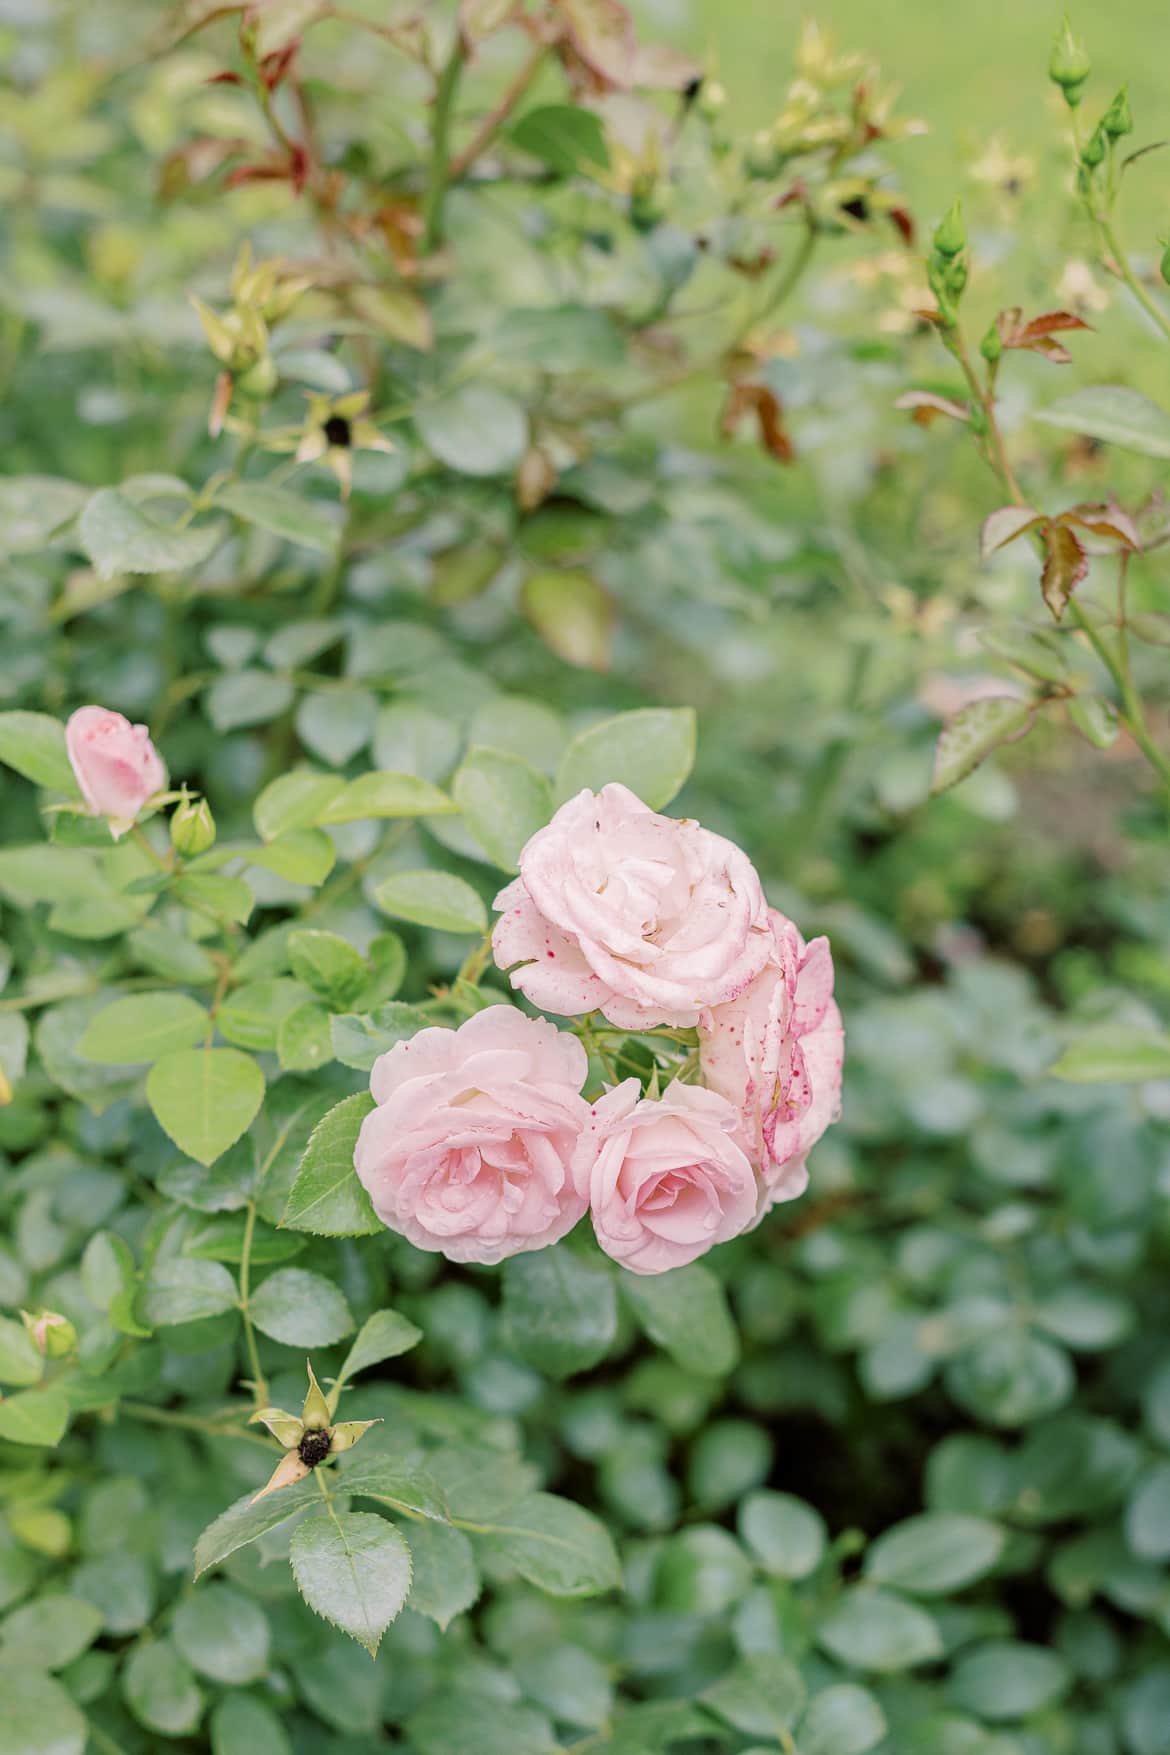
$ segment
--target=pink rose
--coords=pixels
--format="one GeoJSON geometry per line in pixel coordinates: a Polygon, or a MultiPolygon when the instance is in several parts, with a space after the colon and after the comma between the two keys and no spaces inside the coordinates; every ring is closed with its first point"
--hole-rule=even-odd
{"type": "Polygon", "coordinates": [[[495,907],[505,910],[493,933],[493,953],[501,969],[520,964],[510,978],[535,1006],[571,1016],[599,1010],[616,1026],[634,1030],[660,1024],[694,1026],[702,1007],[732,1001],[762,969],[772,949],[765,900],[752,862],[732,843],[691,821],[657,815],[623,785],[612,783],[597,794],[583,791],[563,805],[521,851],[519,877],[496,897],[495,907]]]}
{"type": "Polygon", "coordinates": [[[734,1107],[713,1091],[673,1082],[660,1100],[640,1099],[640,1081],[629,1078],[595,1103],[574,1159],[574,1178],[589,1198],[595,1232],[603,1251],[636,1274],[657,1274],[691,1261],[745,1229],[756,1217],[759,1189],[750,1162],[734,1137],[740,1119],[734,1107]]]}
{"type": "Polygon", "coordinates": [[[570,1160],[590,1110],[579,1093],[587,1072],[587,1056],[578,1039],[503,1003],[477,1013],[456,1029],[428,1028],[379,1057],[371,1072],[371,1091],[378,1106],[364,1119],[355,1151],[355,1168],[381,1220],[420,1248],[443,1253],[449,1260],[489,1263],[560,1240],[585,1212],[587,1203],[570,1178],[570,1160]]]}
{"type": "Polygon", "coordinates": [[[808,1184],[805,1155],[839,1114],[843,1055],[843,1026],[832,996],[833,968],[828,940],[820,937],[807,946],[794,925],[775,909],[771,911],[774,951],[767,967],[734,1002],[709,1009],[700,1020],[700,1060],[704,1082],[735,1105],[742,1117],[739,1139],[764,1181],[765,1206],[800,1195],[808,1184]]]}
{"type": "Polygon", "coordinates": [[[92,704],[74,711],[65,727],[67,754],[90,814],[107,817],[113,837],[118,838],[132,827],[147,800],[166,786],[166,769],[151,740],[146,725],[134,725],[119,713],[92,704]]]}

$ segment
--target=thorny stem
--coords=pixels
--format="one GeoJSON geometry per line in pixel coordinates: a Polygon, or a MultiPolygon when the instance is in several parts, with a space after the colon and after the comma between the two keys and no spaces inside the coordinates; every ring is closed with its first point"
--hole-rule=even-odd
{"type": "Polygon", "coordinates": [[[256,1218],[256,1206],[253,1200],[247,1202],[245,1228],[241,1256],[239,1283],[240,1291],[240,1307],[251,1371],[255,1404],[259,1408],[264,1407],[270,1399],[268,1386],[260,1366],[257,1342],[249,1308],[251,1255],[256,1218]]]}

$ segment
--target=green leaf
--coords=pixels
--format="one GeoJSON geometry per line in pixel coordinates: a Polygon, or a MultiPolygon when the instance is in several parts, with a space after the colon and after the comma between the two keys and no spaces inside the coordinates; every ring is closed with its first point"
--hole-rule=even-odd
{"type": "MultiPolygon", "coordinates": [[[[243,879],[212,872],[196,872],[183,875],[173,886],[176,900],[215,920],[243,924],[248,920],[255,904],[255,897],[249,886],[243,879]]],[[[237,963],[237,975],[241,969],[237,963]]]]}
{"type": "Polygon", "coordinates": [[[1077,729],[1093,747],[1104,750],[1111,748],[1117,739],[1120,729],[1116,711],[1110,702],[1096,694],[1079,694],[1066,701],[1069,718],[1077,729]]]}
{"type": "Polygon", "coordinates": [[[466,881],[448,872],[425,869],[395,872],[376,886],[373,893],[376,904],[386,914],[437,930],[454,933],[484,933],[487,929],[487,914],[482,899],[466,881]]]}
{"type": "Polygon", "coordinates": [[[309,751],[334,767],[343,767],[365,747],[371,738],[377,713],[377,698],[367,690],[357,687],[305,695],[297,709],[295,724],[298,736],[309,751]]]}
{"type": "Polygon", "coordinates": [[[612,1272],[601,1262],[581,1258],[563,1244],[506,1259],[503,1268],[503,1336],[505,1343],[527,1363],[551,1377],[562,1379],[594,1366],[606,1355],[617,1334],[617,1298],[612,1272]]]}
{"type": "Polygon", "coordinates": [[[624,1271],[620,1277],[621,1288],[649,1339],[662,1348],[685,1369],[706,1376],[724,1376],[733,1369],[739,1358],[739,1340],[721,1285],[709,1269],[697,1262],[654,1276],[637,1276],[624,1271]]]}
{"type": "Polygon", "coordinates": [[[886,1736],[887,1725],[879,1703],[868,1690],[852,1684],[841,1684],[824,1689],[813,1697],[801,1723],[798,1734],[801,1755],[865,1755],[886,1736]]]}
{"type": "Polygon", "coordinates": [[[432,782],[439,782],[450,773],[459,752],[461,737],[459,724],[418,701],[401,700],[392,702],[379,712],[374,735],[374,756],[381,768],[419,776],[432,782]]]}
{"type": "Polygon", "coordinates": [[[656,1604],[669,1612],[688,1615],[717,1616],[725,1614],[746,1595],[752,1576],[752,1564],[729,1532],[710,1523],[689,1527],[667,1541],[659,1554],[655,1577],[656,1604]]]}
{"type": "Polygon", "coordinates": [[[766,1653],[743,1657],[730,1671],[705,1688],[699,1698],[717,1716],[747,1735],[776,1738],[781,1730],[789,1732],[803,1710],[806,1699],[806,1688],[800,1672],[790,1660],[777,1654],[766,1653]]]}
{"type": "Polygon", "coordinates": [[[3,1742],[12,1755],[83,1755],[88,1745],[88,1731],[86,1721],[65,1688],[53,1678],[21,1667],[3,1673],[3,1742]]]}
{"type": "Polygon", "coordinates": [[[420,1463],[412,1456],[388,1456],[364,1448],[352,1462],[345,1458],[341,1478],[345,1492],[372,1499],[398,1513],[445,1523],[449,1521],[448,1508],[441,1488],[428,1467],[420,1463]]]}
{"type": "Polygon", "coordinates": [[[354,1169],[354,1151],[362,1122],[375,1106],[368,1092],[363,1091],[343,1100],[327,1112],[311,1134],[295,1178],[281,1222],[284,1226],[328,1236],[355,1236],[375,1234],[383,1228],[354,1169]]]}
{"type": "Polygon", "coordinates": [[[281,1020],[307,1001],[308,993],[298,982],[277,977],[247,983],[235,989],[219,1009],[216,1020],[220,1033],[234,1045],[256,1053],[275,1049],[281,1020]]]}
{"type": "Polygon", "coordinates": [[[317,825],[325,808],[345,787],[342,777],[304,767],[279,776],[261,791],[254,805],[253,819],[257,832],[263,840],[270,842],[292,831],[310,828],[317,825]]]}
{"type": "Polygon", "coordinates": [[[250,668],[222,673],[212,682],[205,695],[207,713],[215,729],[222,733],[270,722],[285,712],[294,700],[294,687],[288,679],[260,669],[250,668]]]}
{"type": "Polygon", "coordinates": [[[494,750],[480,748],[469,751],[455,776],[452,786],[455,800],[469,828],[488,856],[505,871],[517,871],[520,851],[531,836],[548,821],[552,810],[550,785],[545,777],[520,758],[494,750]]]}
{"type": "Polygon", "coordinates": [[[435,458],[457,473],[475,477],[506,475],[516,468],[528,444],[528,419],[523,407],[501,391],[482,384],[468,384],[449,391],[432,401],[420,403],[414,413],[414,422],[422,442],[435,458]]]}
{"type": "Polygon", "coordinates": [[[307,1517],[295,1530],[289,1552],[293,1573],[304,1599],[314,1611],[362,1644],[372,1655],[376,1653],[384,1632],[403,1606],[411,1586],[411,1552],[399,1531],[385,1519],[370,1513],[323,1512],[307,1517]]]}
{"type": "Polygon", "coordinates": [[[159,1124],[180,1149],[203,1165],[210,1165],[248,1128],[260,1107],[265,1093],[265,1079],[254,1059],[230,1047],[173,1051],[156,1062],[147,1079],[147,1098],[159,1124]]]}
{"type": "Polygon", "coordinates": [[[505,309],[484,342],[495,360],[537,366],[548,372],[596,371],[601,366],[620,365],[626,355],[621,333],[610,312],[597,306],[568,305],[505,309]]]}
{"type": "Polygon", "coordinates": [[[47,714],[20,710],[0,712],[0,760],[36,785],[74,796],[79,795],[79,788],[66,752],[64,727],[57,719],[47,714]]]}
{"type": "Polygon", "coordinates": [[[422,1339],[422,1330],[394,1309],[382,1309],[370,1316],[362,1326],[349,1351],[338,1375],[337,1382],[343,1384],[359,1373],[411,1349],[422,1339]]]}
{"type": "Polygon", "coordinates": [[[960,709],[945,725],[936,744],[931,790],[935,795],[956,784],[974,771],[993,750],[1006,743],[1017,741],[1031,729],[1034,713],[1031,705],[1014,697],[996,696],[975,701],[960,709]]]}
{"type": "Polygon", "coordinates": [[[847,1589],[821,1621],[816,1634],[819,1645],[838,1661],[853,1668],[882,1673],[899,1672],[939,1658],[943,1652],[943,1643],[934,1620],[919,1607],[888,1591],[861,1585],[847,1589]]]}
{"type": "Polygon", "coordinates": [[[176,528],[158,523],[115,488],[105,488],[92,495],[81,513],[78,526],[81,544],[100,577],[109,578],[119,573],[142,574],[184,572],[195,568],[207,560],[223,534],[223,525],[176,528]]]}
{"type": "Polygon", "coordinates": [[[215,1708],[208,1723],[212,1755],[292,1755],[292,1749],[280,1720],[272,1709],[248,1695],[234,1694],[224,1697],[215,1708]]]}
{"type": "Polygon", "coordinates": [[[206,1036],[211,1021],[205,1008],[184,994],[175,992],[140,993],[114,1002],[91,1018],[74,1052],[101,1065],[132,1065],[153,1061],[170,1052],[192,1046],[206,1036]]]}
{"type": "Polygon", "coordinates": [[[405,1532],[412,1558],[413,1568],[409,1604],[412,1611],[429,1616],[444,1632],[455,1617],[472,1607],[480,1594],[481,1582],[471,1542],[463,1532],[448,1525],[431,1520],[411,1524],[405,1532]]]}
{"type": "Polygon", "coordinates": [[[609,593],[591,574],[582,570],[541,570],[529,574],[522,587],[520,601],[523,613],[548,648],[567,663],[579,668],[606,671],[610,666],[617,609],[609,593]]]}
{"type": "Polygon", "coordinates": [[[621,1567],[608,1530],[596,1517],[568,1500],[538,1491],[518,1502],[483,1538],[491,1552],[536,1587],[556,1596],[590,1596],[621,1586],[621,1567]]]}
{"type": "Polygon", "coordinates": [[[349,942],[334,933],[318,929],[303,929],[292,932],[287,940],[290,964],[296,976],[335,1009],[343,1009],[353,1002],[365,984],[367,976],[366,961],[349,942]]]}
{"type": "Polygon", "coordinates": [[[257,1501],[252,1492],[247,1493],[216,1518],[201,1534],[195,1545],[194,1570],[196,1578],[307,1507],[321,1504],[320,1492],[314,1477],[310,1476],[257,1501]]]}
{"type": "Polygon", "coordinates": [[[170,1633],[177,1649],[195,1671],[223,1684],[238,1686],[265,1677],[269,1665],[270,1633],[266,1616],[256,1601],[225,1581],[212,1581],[177,1605],[170,1633]]]}
{"type": "Polygon", "coordinates": [[[344,1296],[331,1282],[319,1275],[303,1269],[291,1267],[279,1270],[268,1277],[250,1296],[248,1308],[255,1326],[263,1333],[282,1344],[304,1348],[331,1345],[353,1331],[354,1323],[344,1296]]]}
{"type": "Polygon", "coordinates": [[[69,1422],[69,1404],[61,1389],[51,1386],[24,1390],[0,1400],[0,1438],[12,1443],[51,1448],[56,1446],[64,1435],[69,1422]]]}
{"type": "Polygon", "coordinates": [[[202,1717],[205,1700],[192,1672],[169,1639],[163,1637],[135,1647],[128,1657],[121,1676],[122,1693],[132,1713],[145,1728],[169,1738],[191,1735],[202,1717]]]}
{"type": "Polygon", "coordinates": [[[75,517],[89,497],[89,489],[66,479],[47,475],[29,474],[0,478],[0,552],[6,555],[33,553],[46,547],[54,536],[75,517]]]}
{"type": "Polygon", "coordinates": [[[931,1596],[949,1595],[982,1577],[996,1565],[1005,1547],[1005,1532],[998,1525],[977,1517],[942,1512],[915,1516],[882,1533],[867,1552],[864,1573],[875,1584],[895,1587],[915,1595],[931,1596]]]}
{"type": "Polygon", "coordinates": [[[798,1579],[809,1576],[820,1563],[826,1549],[827,1533],[823,1519],[817,1511],[800,1499],[788,1494],[762,1489],[748,1495],[741,1503],[738,1514],[738,1528],[741,1537],[764,1571],[775,1577],[798,1579]]]}
{"type": "Polygon", "coordinates": [[[277,1032],[276,1048],[281,1067],[286,1070],[310,1071],[334,1059],[331,1036],[331,1021],[329,1013],[323,1006],[309,1002],[296,1007],[281,1018],[277,1032]]]}
{"type": "Polygon", "coordinates": [[[44,1361],[23,1323],[8,1317],[0,1316],[0,1384],[24,1387],[38,1383],[43,1375],[44,1361]]]}
{"type": "Polygon", "coordinates": [[[960,1655],[952,1673],[950,1691],[956,1705],[992,1723],[1027,1718],[1060,1700],[1072,1685],[1073,1677],[1066,1659],[1054,1652],[1034,1645],[1008,1640],[993,1640],[960,1655]]]}
{"type": "Polygon", "coordinates": [[[601,1730],[611,1716],[614,1703],[614,1690],[606,1667],[593,1653],[578,1645],[561,1644],[518,1655],[515,1664],[516,1674],[525,1695],[543,1707],[559,1721],[592,1730],[601,1730]]]}
{"type": "Polygon", "coordinates": [[[1145,1560],[1164,1562],[1170,1555],[1170,1461],[1162,1460],[1152,1464],[1144,1473],[1126,1508],[1124,1522],[1126,1540],[1133,1553],[1145,1560]]]}
{"type": "Polygon", "coordinates": [[[1163,459],[1170,458],[1170,416],[1145,396],[1125,386],[1104,385],[1087,387],[1067,395],[1035,415],[1037,419],[1047,424],[1072,430],[1146,455],[1163,459]]]}
{"type": "Polygon", "coordinates": [[[222,488],[216,496],[216,505],[249,523],[294,543],[328,553],[336,546],[340,529],[340,518],[334,509],[321,502],[307,499],[303,494],[257,481],[234,482],[222,488]]]}
{"type": "Polygon", "coordinates": [[[366,1014],[338,1014],[331,1019],[331,1041],[334,1055],[342,1064],[355,1070],[370,1071],[377,1059],[400,1041],[409,1040],[421,1029],[431,1027],[433,1020],[416,1008],[400,1002],[391,1001],[366,1014]]]}
{"type": "Polygon", "coordinates": [[[571,175],[579,171],[585,173],[608,168],[610,160],[602,121],[596,113],[578,106],[562,104],[549,104],[530,109],[521,116],[509,133],[513,144],[560,175],[571,175]]]}
{"type": "Polygon", "coordinates": [[[1092,1029],[1073,1041],[1049,1070],[1052,1076],[1074,1083],[1136,1083],[1170,1078],[1170,1035],[1150,1029],[1118,1024],[1092,1029]]]}
{"type": "Polygon", "coordinates": [[[316,829],[290,830],[263,848],[248,848],[248,863],[279,876],[289,882],[316,887],[328,876],[336,861],[336,851],[328,836],[316,829]]]}
{"type": "Polygon", "coordinates": [[[94,1642],[103,1626],[103,1615],[92,1603],[59,1591],[47,1591],[31,1602],[14,1610],[0,1625],[0,1666],[38,1670],[57,1670],[71,1663],[94,1642]]]}
{"type": "Polygon", "coordinates": [[[373,771],[345,784],[340,792],[325,805],[317,820],[325,824],[337,824],[365,820],[439,815],[455,811],[454,802],[436,786],[413,775],[386,771],[373,771]]]}
{"type": "Polygon", "coordinates": [[[1012,1329],[990,1335],[949,1363],[946,1373],[947,1390],[963,1407],[987,1423],[1007,1427],[1024,1425],[1055,1411],[1069,1399],[1075,1386],[1075,1376],[1066,1351],[1040,1336],[1012,1329]]]}
{"type": "Polygon", "coordinates": [[[218,1262],[184,1257],[175,1257],[156,1262],[148,1275],[141,1298],[143,1318],[153,1327],[175,1326],[223,1314],[238,1305],[238,1293],[235,1281],[227,1268],[218,1262]]]}
{"type": "Polygon", "coordinates": [[[610,781],[624,784],[654,810],[662,810],[676,795],[693,769],[697,732],[693,708],[642,709],[624,713],[592,726],[572,740],[561,762],[556,777],[555,796],[560,803],[584,789],[597,791],[610,781]]]}

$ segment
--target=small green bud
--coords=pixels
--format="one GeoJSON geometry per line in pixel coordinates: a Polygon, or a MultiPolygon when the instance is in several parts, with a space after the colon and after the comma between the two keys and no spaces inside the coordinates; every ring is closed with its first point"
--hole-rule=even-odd
{"type": "Polygon", "coordinates": [[[195,857],[209,850],[216,839],[216,826],[206,799],[185,799],[176,808],[170,820],[170,836],[175,849],[182,857],[195,857]]]}
{"type": "Polygon", "coordinates": [[[1048,68],[1049,78],[1060,87],[1070,108],[1076,108],[1080,103],[1084,87],[1091,73],[1091,62],[1083,43],[1073,36],[1067,17],[1053,45],[1048,68]]]}
{"type": "Polygon", "coordinates": [[[75,1327],[65,1316],[53,1311],[43,1310],[35,1314],[21,1309],[21,1317],[25,1327],[38,1351],[42,1356],[52,1359],[61,1358],[73,1352],[77,1345],[77,1335],[75,1327]]]}
{"type": "Polygon", "coordinates": [[[697,108],[705,120],[712,121],[718,118],[726,106],[727,94],[723,85],[718,80],[704,80],[697,99],[697,108]]]}
{"type": "Polygon", "coordinates": [[[1106,155],[1106,140],[1102,127],[1098,125],[1082,149],[1081,156],[1081,163],[1086,169],[1094,170],[1102,164],[1106,155]]]}
{"type": "Polygon", "coordinates": [[[1170,286],[1170,241],[1164,247],[1160,263],[1160,271],[1163,281],[1170,286]]]}
{"type": "Polygon", "coordinates": [[[966,261],[961,257],[955,257],[946,264],[944,275],[944,283],[949,294],[957,299],[965,289],[968,278],[968,272],[966,261]]]}
{"type": "Polygon", "coordinates": [[[967,238],[961,215],[960,201],[956,199],[941,220],[933,234],[933,246],[938,255],[947,258],[956,257],[966,248],[967,238]]]}
{"type": "Polygon", "coordinates": [[[1105,134],[1112,140],[1117,140],[1133,131],[1133,118],[1129,103],[1127,90],[1124,86],[1115,96],[1105,114],[1100,125],[1105,134]]]}
{"type": "Polygon", "coordinates": [[[980,352],[985,361],[990,365],[995,365],[1000,358],[1002,351],[1002,341],[996,324],[992,323],[984,335],[980,343],[980,352]]]}
{"type": "Polygon", "coordinates": [[[236,383],[241,393],[255,400],[263,400],[271,396],[277,385],[278,375],[274,364],[269,354],[266,352],[237,377],[236,383]]]}
{"type": "Polygon", "coordinates": [[[759,180],[767,180],[778,174],[782,161],[771,130],[764,129],[754,135],[744,154],[744,168],[748,177],[759,180]]]}
{"type": "Polygon", "coordinates": [[[629,210],[631,223],[638,232],[649,232],[662,221],[667,211],[667,201],[663,191],[657,183],[639,181],[631,193],[629,210]]]}

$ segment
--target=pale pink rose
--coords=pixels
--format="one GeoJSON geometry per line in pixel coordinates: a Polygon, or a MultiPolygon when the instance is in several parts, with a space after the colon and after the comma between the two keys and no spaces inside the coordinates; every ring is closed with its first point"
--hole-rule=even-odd
{"type": "Polygon", "coordinates": [[[456,1029],[428,1028],[379,1057],[371,1071],[371,1091],[378,1106],[364,1119],[355,1150],[355,1168],[381,1220],[421,1249],[440,1252],[453,1261],[490,1263],[558,1241],[586,1211],[587,1201],[572,1182],[569,1163],[590,1110],[579,1093],[587,1072],[587,1056],[578,1039],[503,1003],[477,1013],[456,1029]]]}
{"type": "Polygon", "coordinates": [[[122,714],[91,704],[74,711],[65,727],[67,754],[90,814],[107,817],[113,837],[118,838],[130,829],[149,798],[166,787],[166,769],[152,742],[146,725],[132,724],[122,714]]]}
{"type": "Polygon", "coordinates": [[[806,945],[792,922],[772,909],[773,953],[767,967],[735,1001],[706,1010],[699,1025],[701,1071],[706,1085],[733,1103],[743,1119],[737,1136],[763,1181],[764,1207],[802,1194],[808,1183],[805,1155],[839,1114],[843,1055],[843,1029],[839,1011],[832,998],[833,969],[828,940],[822,937],[806,945]]]}
{"type": "Polygon", "coordinates": [[[628,1079],[594,1103],[573,1162],[574,1178],[589,1198],[595,1232],[603,1251],[637,1274],[657,1274],[694,1260],[713,1246],[741,1233],[756,1218],[759,1187],[748,1158],[734,1138],[740,1120],[736,1109],[714,1091],[673,1082],[660,1099],[641,1099],[638,1079],[628,1079]]]}
{"type": "Polygon", "coordinates": [[[536,1007],[569,1016],[599,1010],[616,1026],[633,1030],[659,1024],[693,1026],[702,1007],[732,1001],[763,967],[771,951],[766,904],[753,864],[734,844],[691,821],[657,815],[622,784],[611,783],[596,795],[586,790],[564,804],[521,851],[519,877],[498,894],[494,905],[504,911],[493,932],[493,952],[501,969],[520,964],[510,978],[536,1007]]]}

